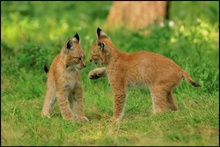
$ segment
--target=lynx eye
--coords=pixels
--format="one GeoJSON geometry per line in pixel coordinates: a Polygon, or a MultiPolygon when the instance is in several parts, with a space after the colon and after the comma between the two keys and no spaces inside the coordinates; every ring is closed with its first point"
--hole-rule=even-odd
{"type": "Polygon", "coordinates": [[[84,59],[81,57],[79,57],[79,60],[82,61],[84,59]]]}
{"type": "Polygon", "coordinates": [[[100,42],[96,43],[98,44],[98,48],[101,49],[103,46],[104,45],[100,42]]]}

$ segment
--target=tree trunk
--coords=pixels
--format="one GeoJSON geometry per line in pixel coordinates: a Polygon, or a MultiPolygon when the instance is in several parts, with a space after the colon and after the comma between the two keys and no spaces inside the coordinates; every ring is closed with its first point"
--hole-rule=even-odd
{"type": "Polygon", "coordinates": [[[169,2],[165,1],[115,1],[112,3],[112,7],[108,15],[106,26],[108,28],[124,26],[133,30],[136,30],[143,29],[149,25],[151,25],[155,23],[161,23],[163,20],[163,18],[169,18],[169,2]]]}

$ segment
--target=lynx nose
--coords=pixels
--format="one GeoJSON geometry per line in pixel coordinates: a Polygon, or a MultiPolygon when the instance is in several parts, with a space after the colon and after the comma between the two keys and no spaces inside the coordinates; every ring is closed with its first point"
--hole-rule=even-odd
{"type": "Polygon", "coordinates": [[[92,62],[91,58],[90,61],[91,62],[92,62]]]}

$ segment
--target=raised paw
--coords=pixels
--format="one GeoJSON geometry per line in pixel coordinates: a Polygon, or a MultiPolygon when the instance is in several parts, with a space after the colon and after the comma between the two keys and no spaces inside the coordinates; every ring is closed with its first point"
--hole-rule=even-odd
{"type": "Polygon", "coordinates": [[[88,77],[88,78],[92,80],[97,79],[102,77],[106,77],[106,71],[105,67],[101,67],[103,68],[97,68],[89,72],[88,77]]]}
{"type": "Polygon", "coordinates": [[[91,71],[88,76],[90,80],[91,79],[92,80],[97,79],[101,77],[100,75],[95,73],[92,71],[91,71]]]}

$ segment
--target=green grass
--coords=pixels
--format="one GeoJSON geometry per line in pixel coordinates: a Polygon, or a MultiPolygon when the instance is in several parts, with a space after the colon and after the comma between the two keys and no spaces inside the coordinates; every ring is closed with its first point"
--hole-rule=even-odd
{"type": "Polygon", "coordinates": [[[105,2],[1,2],[1,86],[1,145],[29,145],[33,146],[72,145],[135,145],[204,146],[210,145],[215,146],[219,145],[219,31],[219,2],[172,2],[171,7],[171,17],[175,24],[172,28],[166,27],[152,26],[145,29],[152,29],[151,35],[146,36],[142,35],[141,31],[134,31],[123,28],[116,29],[104,30],[108,11],[110,10],[112,2],[107,1],[105,2]],[[120,124],[111,124],[109,121],[113,114],[112,110],[113,104],[113,93],[107,79],[101,79],[94,81],[89,80],[87,76],[90,70],[97,67],[89,62],[90,49],[96,38],[96,32],[97,26],[101,28],[110,36],[116,47],[122,51],[131,52],[145,50],[157,53],[162,54],[172,59],[188,72],[195,81],[203,85],[201,88],[195,88],[185,81],[174,90],[175,99],[179,107],[177,112],[168,111],[163,114],[153,116],[151,98],[148,90],[140,89],[129,89],[125,109],[125,114],[120,124]],[[90,122],[82,123],[72,122],[63,120],[57,102],[53,108],[51,120],[40,116],[42,108],[45,94],[45,88],[46,76],[43,70],[45,63],[48,67],[53,59],[59,52],[67,38],[73,36],[77,32],[81,39],[82,46],[86,53],[87,67],[81,71],[83,81],[84,103],[84,108],[86,116],[90,119],[90,122]]]}

